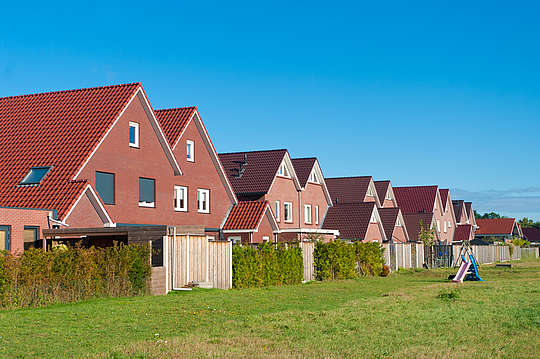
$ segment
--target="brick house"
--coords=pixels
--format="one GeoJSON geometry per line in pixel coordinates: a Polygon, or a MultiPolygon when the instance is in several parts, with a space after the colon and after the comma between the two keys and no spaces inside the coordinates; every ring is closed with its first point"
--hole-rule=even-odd
{"type": "Polygon", "coordinates": [[[476,220],[478,228],[475,234],[475,238],[483,239],[493,241],[510,241],[513,237],[523,238],[523,233],[519,224],[515,218],[497,218],[495,219],[478,219],[476,220]]]}
{"type": "Polygon", "coordinates": [[[379,199],[377,191],[373,180],[371,176],[360,176],[356,177],[348,177],[326,178],[325,179],[326,184],[330,193],[331,199],[335,205],[343,203],[352,203],[375,202],[378,207],[381,207],[381,202],[379,199]]]}
{"type": "MultiPolygon", "coordinates": [[[[434,224],[438,239],[441,243],[448,244],[452,243],[456,225],[455,218],[449,192],[443,189],[444,204],[438,186],[412,186],[410,187],[394,187],[393,190],[398,204],[400,208],[405,216],[412,214],[432,214],[433,218],[428,221],[434,224]]],[[[408,236],[413,240],[415,231],[413,228],[419,224],[410,226],[407,222],[407,226],[411,231],[408,236]]]]}
{"type": "Polygon", "coordinates": [[[455,219],[457,224],[467,224],[469,223],[468,214],[467,214],[465,205],[463,200],[452,200],[452,204],[454,209],[455,219]]]}
{"type": "Polygon", "coordinates": [[[376,188],[378,198],[380,202],[380,206],[383,208],[393,208],[398,207],[392,188],[391,184],[389,180],[382,181],[373,181],[376,188]]]}
{"type": "MultiPolygon", "coordinates": [[[[316,234],[326,237],[334,237],[338,232],[334,230],[322,228],[323,218],[332,203],[317,160],[312,158],[295,160],[296,166],[286,149],[228,153],[218,154],[225,171],[239,201],[265,201],[269,204],[279,229],[277,230],[275,239],[279,241],[298,241],[310,234],[316,234]],[[298,177],[295,166],[299,169],[302,180],[298,177]]],[[[228,232],[236,229],[228,227],[228,232]]]]}
{"type": "Polygon", "coordinates": [[[332,206],[328,211],[323,224],[323,228],[335,228],[339,230],[339,238],[345,240],[369,242],[377,242],[381,243],[387,240],[386,234],[376,202],[372,201],[370,202],[342,203],[332,206]]]}
{"type": "Polygon", "coordinates": [[[392,207],[388,208],[380,208],[378,209],[385,232],[386,237],[387,241],[394,243],[405,243],[410,241],[405,221],[403,215],[398,207],[392,207]]]}
{"type": "Polygon", "coordinates": [[[436,229],[436,223],[435,218],[433,213],[415,213],[403,214],[403,216],[410,242],[419,242],[421,241],[419,237],[421,232],[422,228],[426,229],[430,228],[435,230],[435,237],[433,241],[440,242],[440,233],[436,229]]]}
{"type": "Polygon", "coordinates": [[[24,239],[15,228],[23,226],[47,226],[74,227],[110,227],[125,225],[172,225],[199,224],[214,232],[221,227],[228,212],[237,201],[198,113],[196,109],[182,110],[188,119],[183,124],[177,116],[178,110],[153,111],[141,83],[128,84],[0,98],[0,134],[3,139],[0,145],[0,207],[17,208],[18,216],[0,216],[0,228],[11,228],[9,235],[12,250],[23,248],[24,239]],[[38,217],[27,223],[24,214],[29,209],[43,209],[38,217]]]}
{"type": "Polygon", "coordinates": [[[223,227],[224,234],[227,239],[235,243],[241,242],[248,243],[275,242],[279,228],[271,209],[267,201],[243,201],[234,206],[223,227]]]}

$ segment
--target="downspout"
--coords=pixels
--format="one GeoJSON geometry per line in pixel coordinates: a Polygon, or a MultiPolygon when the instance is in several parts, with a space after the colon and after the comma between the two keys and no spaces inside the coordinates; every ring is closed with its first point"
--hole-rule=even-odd
{"type": "Polygon", "coordinates": [[[302,189],[298,190],[298,214],[299,212],[298,219],[299,238],[299,242],[302,242],[302,237],[301,226],[302,220],[301,216],[302,212],[302,205],[301,194],[301,190],[302,189]]]}

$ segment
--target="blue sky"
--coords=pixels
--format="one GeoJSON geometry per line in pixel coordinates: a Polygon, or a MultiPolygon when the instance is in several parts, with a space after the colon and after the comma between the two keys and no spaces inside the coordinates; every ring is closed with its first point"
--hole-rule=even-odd
{"type": "Polygon", "coordinates": [[[197,105],[219,152],[287,147],[294,157],[318,156],[326,176],[372,175],[377,179],[391,179],[394,186],[434,184],[454,189],[453,198],[473,200],[478,211],[497,211],[507,215],[528,216],[540,220],[540,68],[540,5],[534,2],[461,1],[389,2],[267,2],[135,2],[118,3],[95,1],[63,3],[24,2],[26,8],[3,5],[0,42],[0,96],[141,81],[155,108],[197,105]]]}

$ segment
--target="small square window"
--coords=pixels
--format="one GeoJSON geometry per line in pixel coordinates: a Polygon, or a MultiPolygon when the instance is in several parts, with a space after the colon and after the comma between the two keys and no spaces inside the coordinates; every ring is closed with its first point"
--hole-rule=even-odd
{"type": "Polygon", "coordinates": [[[186,142],[186,157],[187,161],[194,162],[194,141],[188,140],[186,142]]]}
{"type": "Polygon", "coordinates": [[[139,177],[139,207],[155,207],[155,179],[145,178],[139,177]]]}
{"type": "Polygon", "coordinates": [[[188,194],[187,187],[181,186],[174,186],[174,207],[176,211],[187,211],[188,209],[187,202],[188,204],[188,194]]]}
{"type": "Polygon", "coordinates": [[[198,204],[198,212],[201,213],[209,213],[210,211],[209,203],[210,199],[210,191],[207,189],[198,189],[198,196],[197,200],[198,204]]]}
{"type": "Polygon", "coordinates": [[[20,185],[39,185],[43,179],[50,170],[51,169],[50,165],[45,167],[32,167],[28,173],[20,183],[20,185]]]}
{"type": "Polygon", "coordinates": [[[139,123],[133,122],[129,122],[129,145],[130,147],[139,148],[139,123]]]}

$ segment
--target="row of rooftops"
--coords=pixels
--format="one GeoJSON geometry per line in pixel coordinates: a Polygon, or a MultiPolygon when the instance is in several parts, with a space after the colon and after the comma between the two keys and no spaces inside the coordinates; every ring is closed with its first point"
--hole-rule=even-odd
{"type": "MultiPolygon", "coordinates": [[[[60,218],[64,216],[87,185],[86,181],[76,178],[79,172],[133,97],[138,96],[149,104],[141,83],[119,85],[0,98],[0,207],[40,208],[54,210],[60,218]],[[26,176],[29,168],[48,165],[51,169],[39,186],[20,186],[21,179],[26,176]]],[[[326,184],[330,206],[336,207],[321,227],[340,226],[345,227],[346,219],[352,215],[363,216],[374,206],[381,207],[389,190],[393,192],[395,208],[379,208],[381,222],[394,223],[400,211],[412,221],[428,220],[438,192],[445,205],[449,194],[449,189],[440,189],[435,186],[392,187],[389,180],[373,181],[371,176],[331,178],[318,178],[326,184]],[[375,204],[361,204],[369,191],[375,198],[375,204]]],[[[290,157],[286,149],[256,151],[219,154],[219,160],[238,199],[268,192],[285,156],[290,157]]],[[[170,109],[152,110],[164,139],[162,147],[171,154],[171,161],[175,162],[171,152],[193,113],[197,111],[196,106],[170,109]]],[[[294,171],[291,175],[301,189],[305,187],[318,161],[315,157],[291,159],[294,171]]],[[[259,203],[234,208],[230,214],[237,214],[234,221],[225,223],[227,228],[252,226],[251,219],[257,217],[251,214],[263,211],[266,207],[259,203]]],[[[490,223],[479,220],[477,233],[499,231],[506,231],[506,221],[502,221],[492,229],[490,223]]],[[[451,201],[456,214],[463,207],[467,216],[472,212],[472,203],[463,201],[451,201]]]]}

